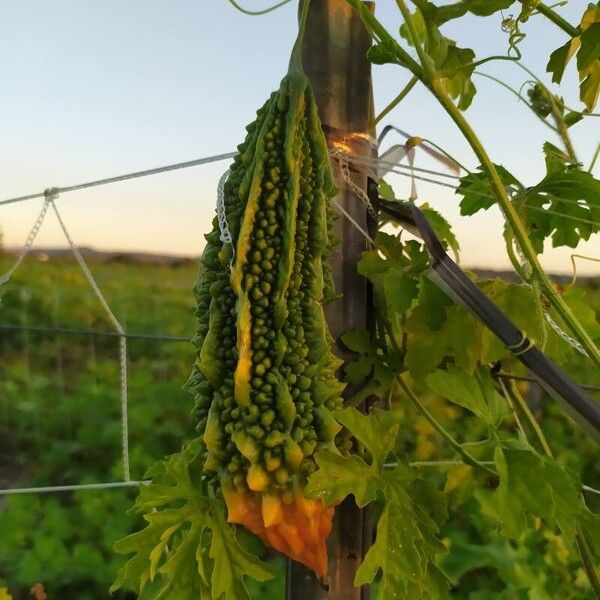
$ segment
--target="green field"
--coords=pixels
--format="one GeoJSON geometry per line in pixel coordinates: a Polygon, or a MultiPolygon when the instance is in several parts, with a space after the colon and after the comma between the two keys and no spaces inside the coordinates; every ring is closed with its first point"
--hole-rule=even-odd
{"type": "MultiPolygon", "coordinates": [[[[0,329],[0,488],[118,481],[122,479],[118,338],[99,335],[0,329]]],[[[112,553],[112,544],[140,524],[128,512],[136,493],[132,488],[61,493],[0,496],[0,588],[5,585],[16,600],[30,598],[29,588],[41,582],[50,600],[101,600],[109,597],[108,589],[123,558],[112,553]]],[[[551,598],[548,589],[567,598],[590,598],[584,574],[577,566],[575,553],[544,528],[513,545],[475,522],[463,523],[452,520],[444,539],[456,549],[445,569],[459,582],[453,595],[458,598],[551,598]],[[470,590],[486,588],[488,595],[472,595],[470,590]]],[[[191,398],[182,390],[193,360],[193,347],[187,342],[132,339],[129,343],[129,412],[131,477],[138,480],[155,460],[180,448],[181,443],[194,437],[191,398]]],[[[185,337],[193,335],[192,290],[197,268],[192,260],[173,265],[116,261],[89,264],[116,315],[129,333],[156,333],[185,337]]],[[[69,258],[54,258],[44,263],[32,255],[0,293],[0,325],[110,331],[112,327],[76,265],[69,258]]],[[[562,463],[583,471],[585,484],[600,488],[600,468],[594,443],[578,431],[556,406],[539,397],[537,411],[562,463]]],[[[428,460],[451,455],[425,421],[403,406],[405,422],[400,450],[411,460],[428,460]]],[[[478,433],[457,407],[440,407],[458,438],[474,439],[478,433]]],[[[594,383],[593,368],[575,356],[568,370],[582,382],[594,383]]],[[[283,597],[281,576],[267,588],[254,591],[254,597],[277,599],[283,597]]],[[[587,298],[600,313],[600,292],[595,291],[587,298]]],[[[0,273],[5,271],[13,257],[0,255],[0,273]]],[[[440,474],[439,485],[448,485],[445,474],[440,474]]],[[[453,498],[456,503],[474,500],[466,498],[453,498]]],[[[119,592],[114,598],[133,597],[119,592]]]]}

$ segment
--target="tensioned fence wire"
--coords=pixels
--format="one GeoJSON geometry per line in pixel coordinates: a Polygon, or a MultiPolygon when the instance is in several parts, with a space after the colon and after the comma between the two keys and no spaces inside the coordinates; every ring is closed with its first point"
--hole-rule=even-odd
{"type": "MultiPolygon", "coordinates": [[[[60,194],[101,186],[226,160],[235,157],[238,152],[228,152],[186,161],[68,186],[48,188],[44,191],[0,200],[0,206],[44,198],[44,204],[21,250],[12,266],[0,278],[0,286],[8,281],[21,264],[31,248],[44,221],[48,208],[52,206],[63,233],[75,258],[98,300],[116,331],[81,330],[55,327],[20,326],[0,324],[0,330],[27,330],[39,332],[112,336],[119,338],[120,383],[121,399],[121,446],[123,465],[123,482],[114,482],[0,489],[0,495],[24,493],[44,493],[94,489],[107,489],[137,486],[149,482],[131,480],[129,469],[127,372],[127,339],[148,339],[183,342],[189,339],[182,336],[169,336],[158,333],[129,333],[124,330],[104,297],[81,252],[73,240],[55,202],[60,194]]],[[[421,181],[457,191],[457,186],[447,182],[448,178],[458,182],[459,176],[439,171],[417,167],[413,164],[414,148],[401,155],[408,157],[410,165],[399,164],[399,160],[386,160],[386,157],[374,158],[341,152],[337,149],[332,149],[331,157],[339,161],[343,178],[369,211],[373,211],[368,198],[358,193],[350,178],[349,164],[370,174],[376,173],[378,180],[382,172],[389,172],[410,178],[414,195],[416,181],[421,181]],[[444,177],[445,181],[424,176],[444,177]]],[[[339,211],[372,243],[372,238],[350,216],[339,203],[334,203],[339,211]]],[[[469,189],[469,194],[494,199],[493,195],[469,189]]],[[[222,226],[222,242],[228,243],[226,220],[222,226]]],[[[221,197],[224,180],[224,175],[219,180],[218,193],[221,197]]],[[[565,215],[570,220],[588,222],[584,219],[565,215]]],[[[600,391],[600,386],[581,386],[590,389],[600,391]]],[[[535,379],[519,377],[538,383],[535,379]]],[[[599,492],[585,486],[588,491],[599,492]]],[[[548,213],[553,211],[538,209],[548,213]]]]}

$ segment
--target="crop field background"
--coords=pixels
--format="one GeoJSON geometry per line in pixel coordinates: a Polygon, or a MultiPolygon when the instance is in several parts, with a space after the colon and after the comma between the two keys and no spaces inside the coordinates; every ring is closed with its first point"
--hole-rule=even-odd
{"type": "MultiPolygon", "coordinates": [[[[0,329],[0,488],[8,488],[115,481],[122,480],[118,347],[117,337],[0,329]]],[[[31,598],[30,588],[41,583],[49,600],[100,600],[109,597],[108,589],[124,559],[113,552],[112,544],[140,524],[127,514],[137,490],[135,488],[0,496],[0,588],[5,585],[17,600],[31,598]]],[[[182,443],[194,437],[191,397],[182,389],[193,362],[193,347],[187,342],[134,339],[129,340],[129,430],[132,479],[142,479],[147,468],[165,454],[178,451],[182,443]]],[[[493,532],[480,530],[477,522],[453,522],[444,535],[454,550],[444,569],[459,582],[456,598],[509,598],[494,594],[494,584],[509,581],[529,587],[549,576],[556,579],[552,587],[565,598],[581,597],[585,576],[559,537],[533,532],[516,545],[502,539],[493,532]],[[484,581],[489,595],[473,595],[470,590],[481,589],[484,581]]],[[[154,333],[190,337],[195,329],[192,291],[197,269],[194,259],[165,263],[118,258],[88,261],[111,307],[128,333],[154,333]]],[[[33,253],[1,291],[0,325],[110,331],[110,324],[76,264],[68,257],[33,253]]],[[[583,466],[583,480],[589,486],[600,488],[600,464],[594,460],[594,442],[575,428],[558,406],[533,387],[528,392],[561,463],[578,469],[583,466]]],[[[399,451],[415,461],[451,457],[428,423],[406,407],[394,407],[406,412],[406,425],[399,439],[399,451]]],[[[458,407],[436,402],[435,411],[446,411],[457,439],[475,439],[477,423],[458,407]]],[[[252,596],[266,600],[282,598],[284,562],[277,558],[278,578],[262,588],[252,587],[252,596]]],[[[593,384],[593,367],[574,354],[567,371],[579,382],[593,384]]],[[[589,301],[600,316],[600,289],[593,289],[588,279],[589,301]]],[[[0,272],[6,271],[15,256],[0,253],[0,272]]],[[[600,496],[589,495],[591,509],[600,511],[600,496]]],[[[114,597],[120,599],[135,597],[119,591],[114,597]]],[[[454,474],[457,480],[466,475],[461,467],[454,474]]]]}

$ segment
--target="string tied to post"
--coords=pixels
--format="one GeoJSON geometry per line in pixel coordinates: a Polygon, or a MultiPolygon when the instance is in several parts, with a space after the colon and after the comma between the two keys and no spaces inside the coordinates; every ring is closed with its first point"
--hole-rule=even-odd
{"type": "Polygon", "coordinates": [[[230,270],[232,270],[235,257],[235,248],[233,242],[226,215],[225,198],[225,185],[230,173],[230,169],[227,169],[220,178],[217,187],[217,203],[216,207],[217,217],[220,233],[220,240],[223,244],[227,244],[231,245],[232,253],[229,265],[230,270]]]}

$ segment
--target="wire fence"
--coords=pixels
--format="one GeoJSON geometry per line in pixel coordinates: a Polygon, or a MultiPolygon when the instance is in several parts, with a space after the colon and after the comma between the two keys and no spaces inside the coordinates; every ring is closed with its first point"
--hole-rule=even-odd
{"type": "MultiPolygon", "coordinates": [[[[119,338],[119,348],[121,409],[121,447],[123,462],[123,481],[117,482],[0,489],[0,495],[27,493],[40,493],[61,492],[88,489],[105,489],[135,487],[149,482],[131,480],[129,469],[127,375],[127,339],[141,339],[168,342],[190,342],[186,336],[173,336],[160,333],[134,333],[126,332],[111,309],[77,245],[73,240],[55,202],[60,194],[159,174],[221,161],[233,158],[237,152],[229,152],[164,166],[62,187],[52,187],[40,192],[8,198],[0,201],[0,206],[44,198],[44,204],[32,227],[23,247],[12,266],[0,278],[0,285],[7,283],[22,263],[31,248],[47,214],[48,208],[52,207],[70,249],[96,297],[114,327],[114,331],[10,324],[0,324],[0,330],[36,332],[42,334],[100,336],[119,338]]],[[[345,155],[342,159],[338,150],[332,150],[332,157],[350,166],[355,170],[371,173],[391,172],[411,179],[411,197],[416,196],[416,181],[421,181],[457,191],[457,184],[448,183],[449,178],[458,182],[460,177],[439,171],[415,167],[412,163],[414,153],[411,149],[398,156],[408,156],[410,165],[402,165],[397,161],[374,159],[365,156],[345,155]]],[[[501,373],[500,377],[537,383],[537,379],[501,373]]],[[[586,389],[600,392],[600,385],[581,385],[586,389]]],[[[493,195],[471,190],[469,193],[493,199],[493,195]]],[[[584,219],[556,213],[576,221],[588,222],[584,219]]],[[[349,179],[349,172],[345,173],[345,180],[349,179]]],[[[589,487],[588,491],[598,492],[589,487]]]]}

